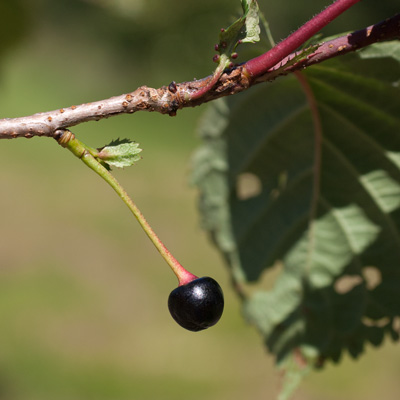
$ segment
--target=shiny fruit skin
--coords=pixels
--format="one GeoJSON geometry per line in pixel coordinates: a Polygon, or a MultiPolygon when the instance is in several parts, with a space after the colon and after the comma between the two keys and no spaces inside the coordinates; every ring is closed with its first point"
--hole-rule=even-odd
{"type": "Polygon", "coordinates": [[[201,277],[194,280],[184,285],[179,286],[171,292],[168,301],[168,307],[172,316],[179,325],[188,330],[193,331],[200,331],[208,328],[216,324],[219,320],[223,312],[224,306],[224,299],[222,290],[219,284],[213,279],[209,277],[201,277]]]}

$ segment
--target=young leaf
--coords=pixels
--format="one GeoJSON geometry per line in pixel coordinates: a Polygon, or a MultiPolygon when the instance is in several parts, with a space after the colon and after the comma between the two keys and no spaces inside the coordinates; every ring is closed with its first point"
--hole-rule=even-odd
{"type": "Polygon", "coordinates": [[[98,150],[100,151],[96,154],[96,158],[108,165],[110,167],[116,167],[121,168],[128,167],[139,161],[142,157],[138,154],[143,150],[138,147],[140,144],[133,142],[128,139],[122,139],[124,140],[117,139],[101,149],[98,150]]]}
{"type": "Polygon", "coordinates": [[[399,42],[376,44],[372,50],[352,54],[308,68],[304,73],[317,103],[322,127],[321,145],[316,140],[310,107],[299,83],[294,76],[282,78],[268,85],[255,87],[241,94],[214,102],[207,111],[200,130],[205,144],[195,155],[193,177],[200,190],[200,209],[204,226],[228,262],[232,276],[243,300],[244,314],[260,331],[269,350],[276,355],[279,364],[286,365],[293,359],[299,367],[290,371],[294,382],[310,367],[320,367],[326,359],[337,362],[346,350],[354,358],[363,353],[365,344],[380,345],[386,335],[398,340],[394,320],[400,313],[400,268],[400,131],[399,42]],[[269,274],[278,264],[283,265],[278,276],[273,282],[274,273],[269,274]],[[263,288],[264,279],[271,288],[263,288]]]}
{"type": "Polygon", "coordinates": [[[244,17],[244,28],[241,33],[242,37],[238,38],[243,43],[254,43],[260,40],[259,33],[260,35],[259,18],[259,9],[257,1],[253,0],[242,0],[242,6],[244,13],[243,19],[244,17]]]}
{"type": "Polygon", "coordinates": [[[229,59],[238,45],[241,43],[254,43],[260,40],[259,13],[258,5],[256,0],[242,0],[243,17],[241,17],[226,29],[221,31],[220,36],[219,51],[221,56],[225,56],[229,59]]]}
{"type": "Polygon", "coordinates": [[[259,24],[259,11],[257,2],[254,0],[242,0],[242,6],[244,15],[235,22],[227,29],[222,29],[220,35],[220,43],[216,46],[216,50],[221,54],[214,56],[213,60],[219,64],[214,71],[213,76],[208,80],[207,84],[191,96],[192,99],[199,98],[209,91],[215,84],[221,76],[226,68],[230,67],[232,59],[237,58],[238,54],[233,52],[239,44],[243,42],[254,42],[259,40],[259,35],[260,31],[259,24]]]}

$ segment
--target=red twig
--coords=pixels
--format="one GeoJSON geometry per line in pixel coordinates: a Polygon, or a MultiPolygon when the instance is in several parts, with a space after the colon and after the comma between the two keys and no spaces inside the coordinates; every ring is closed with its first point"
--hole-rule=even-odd
{"type": "Polygon", "coordinates": [[[193,100],[199,99],[212,89],[218,81],[221,76],[223,72],[223,68],[217,68],[214,73],[211,77],[207,82],[205,86],[204,86],[199,90],[191,94],[190,99],[193,100]]]}
{"type": "Polygon", "coordinates": [[[314,17],[285,39],[274,47],[269,51],[245,63],[244,68],[247,73],[252,77],[256,77],[264,74],[271,68],[303,44],[341,14],[360,0],[336,0],[336,1],[314,17]]]}
{"type": "Polygon", "coordinates": [[[264,73],[256,78],[255,82],[263,82],[274,78],[277,71],[280,70],[279,75],[283,75],[312,66],[339,55],[343,55],[349,53],[378,42],[399,39],[400,37],[400,13],[394,16],[378,23],[365,28],[331,40],[318,45],[315,51],[297,62],[286,67],[285,66],[294,56],[294,54],[289,55],[264,73]]]}

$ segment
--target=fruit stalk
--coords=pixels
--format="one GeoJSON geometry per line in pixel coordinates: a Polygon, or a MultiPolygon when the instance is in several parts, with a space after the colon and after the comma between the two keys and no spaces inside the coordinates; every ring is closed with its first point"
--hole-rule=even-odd
{"type": "Polygon", "coordinates": [[[154,231],[140,210],[125,190],[112,174],[96,159],[93,149],[88,147],[81,142],[68,130],[63,130],[58,132],[58,143],[72,152],[76,156],[82,160],[86,165],[100,176],[109,184],[128,207],[146,234],[177,277],[179,282],[179,286],[184,285],[198,278],[183,267],[170,252],[163,243],[154,231]]]}

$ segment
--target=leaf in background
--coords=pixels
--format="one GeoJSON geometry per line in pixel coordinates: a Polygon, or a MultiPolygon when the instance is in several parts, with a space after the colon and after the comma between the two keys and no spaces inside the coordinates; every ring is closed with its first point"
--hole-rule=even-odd
{"type": "Polygon", "coordinates": [[[133,142],[128,139],[122,139],[124,140],[117,139],[101,149],[95,156],[110,167],[116,167],[121,168],[128,167],[139,161],[142,157],[138,154],[143,150],[138,147],[140,144],[133,142]]]}
{"type": "Polygon", "coordinates": [[[27,27],[32,23],[33,15],[31,8],[27,6],[23,0],[2,0],[0,3],[0,15],[2,19],[0,26],[0,35],[1,39],[0,44],[0,59],[4,58],[4,54],[10,50],[14,50],[23,40],[29,33],[29,29],[27,27]],[[16,29],[12,35],[8,34],[16,25],[20,29],[16,29]]]}
{"type": "Polygon", "coordinates": [[[362,59],[384,58],[388,57],[400,62],[400,46],[396,45],[393,45],[393,42],[386,42],[378,44],[373,44],[367,47],[360,55],[362,59]]]}
{"type": "MultiPolygon", "coordinates": [[[[400,135],[399,42],[376,44],[372,48],[309,68],[304,73],[317,101],[323,134],[321,148],[316,147],[310,109],[299,83],[294,76],[279,79],[271,84],[258,86],[241,94],[213,103],[205,113],[200,131],[204,144],[195,155],[193,178],[200,190],[200,209],[204,225],[229,264],[233,278],[243,298],[245,316],[264,336],[265,343],[281,365],[297,365],[297,373],[290,372],[295,381],[309,366],[320,367],[325,360],[338,361],[346,349],[352,357],[360,356],[366,343],[380,346],[386,334],[397,340],[398,334],[395,325],[400,312],[400,135]],[[318,170],[313,162],[319,151],[322,162],[318,170]]],[[[288,384],[284,398],[290,395],[288,384]]]]}

